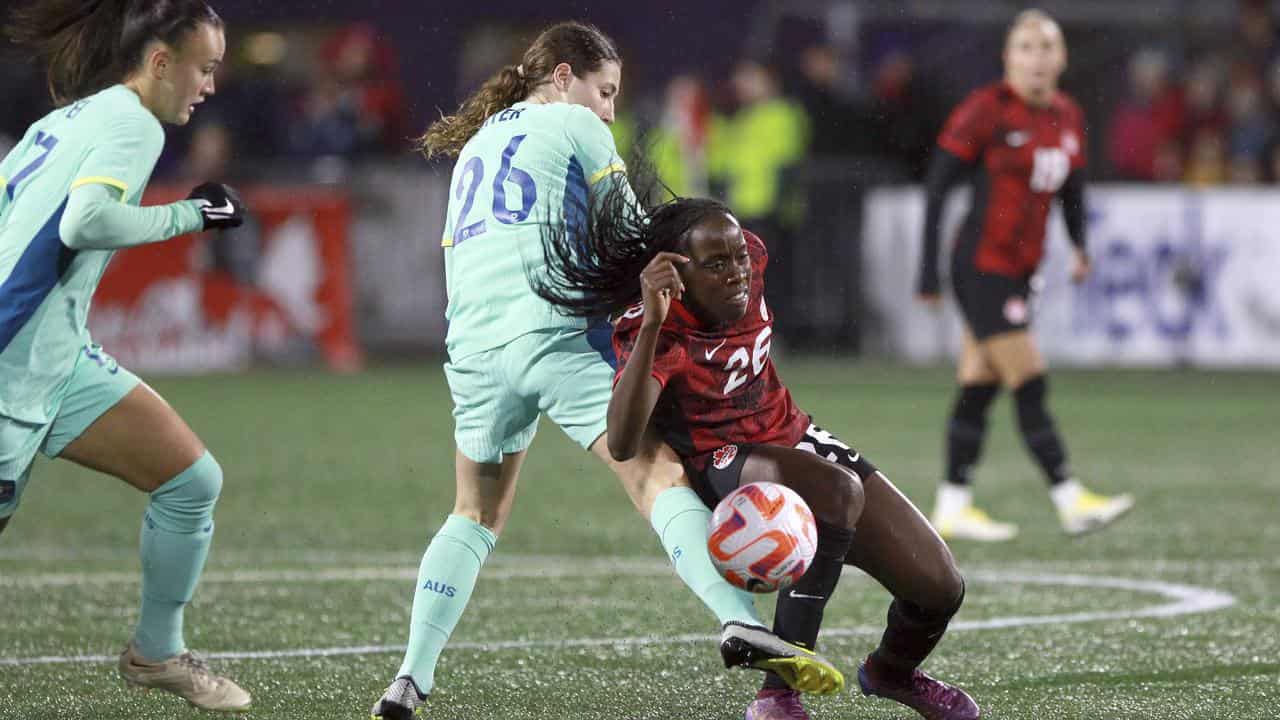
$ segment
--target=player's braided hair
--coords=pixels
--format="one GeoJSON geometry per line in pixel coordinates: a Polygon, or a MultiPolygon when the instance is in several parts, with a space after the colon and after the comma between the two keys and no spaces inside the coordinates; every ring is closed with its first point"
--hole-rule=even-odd
{"type": "Polygon", "coordinates": [[[640,157],[631,158],[631,184],[640,198],[659,197],[672,198],[647,209],[636,202],[622,173],[611,176],[607,190],[593,194],[590,200],[569,197],[563,218],[544,224],[542,235],[544,274],[530,273],[530,283],[537,294],[571,316],[594,318],[607,316],[641,300],[640,273],[656,254],[663,251],[684,252],[690,231],[707,217],[730,214],[729,207],[714,199],[675,197],[655,176],[651,167],[640,157]]]}
{"type": "Polygon", "coordinates": [[[6,36],[16,45],[30,50],[32,55],[47,65],[47,83],[50,94],[57,106],[65,105],[104,89],[127,78],[143,60],[143,54],[150,41],[160,40],[178,49],[187,34],[201,24],[223,27],[222,19],[205,0],[30,0],[11,9],[5,29],[6,36]]]}
{"type": "Polygon", "coordinates": [[[621,57],[613,41],[595,26],[578,22],[563,22],[544,30],[525,52],[520,63],[504,66],[463,103],[455,114],[441,117],[430,125],[422,136],[417,139],[418,149],[429,159],[436,156],[455,157],[490,115],[526,98],[538,86],[548,83],[555,67],[561,63],[568,63],[577,77],[599,70],[605,62],[621,62],[621,57]]]}

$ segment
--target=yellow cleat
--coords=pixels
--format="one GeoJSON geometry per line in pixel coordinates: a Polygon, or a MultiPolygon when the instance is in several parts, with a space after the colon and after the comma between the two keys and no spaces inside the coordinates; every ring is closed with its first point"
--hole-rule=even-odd
{"type": "Polygon", "coordinates": [[[1129,511],[1134,506],[1134,498],[1128,494],[1113,496],[1100,495],[1081,487],[1073,501],[1059,508],[1059,518],[1064,531],[1070,535],[1080,535],[1104,528],[1129,511]]]}
{"type": "Polygon", "coordinates": [[[784,641],[765,628],[732,622],[724,624],[719,651],[726,667],[747,667],[776,673],[793,689],[804,693],[825,695],[843,692],[845,685],[844,676],[837,668],[822,656],[810,650],[784,641]]]}
{"type": "Polygon", "coordinates": [[[930,522],[945,540],[959,539],[986,542],[999,542],[1011,540],[1019,533],[1016,525],[993,520],[983,511],[971,505],[967,505],[959,509],[945,514],[935,513],[930,522]]]}

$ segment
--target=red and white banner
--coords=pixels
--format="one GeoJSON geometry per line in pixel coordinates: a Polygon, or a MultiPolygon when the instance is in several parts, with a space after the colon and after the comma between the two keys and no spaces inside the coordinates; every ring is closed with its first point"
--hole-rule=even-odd
{"type": "MultiPolygon", "coordinates": [[[[346,194],[326,188],[247,188],[242,193],[252,215],[244,227],[230,231],[199,233],[119,252],[110,264],[94,298],[88,326],[94,339],[126,366],[139,371],[190,372],[242,369],[256,360],[292,363],[316,357],[331,369],[346,371],[359,368],[362,355],[354,337],[348,251],[351,211],[346,194]]],[[[185,189],[156,187],[148,191],[143,204],[167,203],[185,197],[185,189]]]]}

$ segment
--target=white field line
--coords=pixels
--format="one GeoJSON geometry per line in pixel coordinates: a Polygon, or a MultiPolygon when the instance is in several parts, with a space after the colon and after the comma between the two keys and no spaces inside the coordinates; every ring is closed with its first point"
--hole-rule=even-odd
{"type": "MultiPolygon", "coordinates": [[[[532,555],[528,556],[499,556],[487,562],[482,573],[483,579],[496,581],[538,578],[587,578],[617,576],[646,577],[674,576],[673,569],[664,560],[643,558],[579,558],[532,555]]],[[[262,584],[276,582],[325,582],[415,580],[417,576],[416,558],[393,565],[379,562],[364,566],[344,567],[208,571],[203,574],[201,583],[262,584]]],[[[98,571],[92,572],[43,573],[7,575],[0,573],[0,590],[7,588],[34,589],[107,584],[139,584],[141,575],[136,571],[98,571]]],[[[964,572],[966,579],[986,578],[994,572],[1002,576],[1037,577],[1036,566],[1014,563],[995,569],[969,569],[964,572]]],[[[1065,563],[1057,566],[1099,587],[1102,576],[1090,574],[1101,567],[1115,568],[1107,563],[1076,565],[1065,563]]],[[[1175,570],[1156,561],[1143,566],[1148,571],[1175,570]]],[[[862,576],[861,571],[847,566],[844,574],[862,576]]],[[[1139,583],[1144,581],[1124,579],[1124,583],[1139,583]]],[[[1247,567],[1257,569],[1259,564],[1250,563],[1247,567]]],[[[1202,567],[1219,566],[1206,563],[1202,567]]]]}
{"type": "MultiPolygon", "coordinates": [[[[1039,585],[1059,587],[1124,590],[1161,596],[1166,602],[1132,609],[953,621],[951,631],[964,631],[1140,618],[1163,618],[1222,609],[1237,602],[1233,595],[1213,589],[1156,581],[1101,576],[985,570],[965,573],[970,582],[1039,585]]],[[[715,641],[716,635],[689,634],[679,635],[474,642],[459,642],[448,645],[453,650],[493,651],[536,648],[633,647],[715,641]]],[[[605,560],[557,564],[547,566],[503,567],[485,571],[486,579],[584,577],[608,574],[647,575],[671,574],[668,566],[646,561],[621,562],[605,560]]],[[[416,579],[416,571],[392,568],[359,568],[343,570],[207,573],[202,582],[260,583],[284,581],[394,580],[416,579]]],[[[266,651],[233,651],[208,654],[209,658],[233,660],[339,656],[403,652],[404,645],[370,645],[266,651]]],[[[137,582],[136,574],[126,573],[53,574],[0,578],[0,587],[58,587],[77,584],[137,582]]],[[[113,655],[0,657],[0,666],[22,666],[79,663],[108,663],[117,660],[113,655]]],[[[880,634],[882,628],[868,625],[823,629],[825,638],[880,634]]]]}
{"type": "MultiPolygon", "coordinates": [[[[669,564],[657,561],[602,558],[578,561],[548,557],[533,558],[522,564],[498,563],[486,567],[481,576],[488,580],[543,578],[627,576],[660,576],[674,574],[669,564]]],[[[382,566],[312,569],[286,569],[211,571],[202,574],[201,583],[234,583],[263,584],[277,582],[327,582],[397,580],[417,580],[417,567],[407,564],[402,566],[382,566]]],[[[13,587],[32,589],[101,584],[136,584],[140,582],[139,572],[77,572],[0,576],[0,588],[13,587]]]]}
{"type": "MultiPolygon", "coordinates": [[[[272,550],[260,552],[233,550],[216,552],[213,561],[225,565],[240,564],[275,565],[291,567],[326,566],[374,567],[393,566],[417,566],[422,552],[395,551],[379,552],[354,552],[298,549],[272,550]]],[[[1280,569],[1280,556],[1256,556],[1216,559],[1162,559],[1142,558],[1063,560],[1051,561],[1054,568],[1086,573],[1099,571],[1114,572],[1140,571],[1145,573],[1213,570],[1250,572],[1280,569]]],[[[5,549],[0,561],[30,561],[52,565],[69,562],[84,564],[95,562],[127,567],[137,564],[137,544],[124,546],[100,546],[89,550],[50,545],[19,546],[5,549]]],[[[655,545],[653,556],[604,557],[582,559],[559,555],[515,555],[499,552],[487,559],[486,568],[518,565],[611,562],[663,565],[655,545]]],[[[1015,561],[1001,564],[999,568],[1024,568],[1032,572],[1045,566],[1037,561],[1015,561]]],[[[6,583],[0,568],[0,587],[6,583]]]]}

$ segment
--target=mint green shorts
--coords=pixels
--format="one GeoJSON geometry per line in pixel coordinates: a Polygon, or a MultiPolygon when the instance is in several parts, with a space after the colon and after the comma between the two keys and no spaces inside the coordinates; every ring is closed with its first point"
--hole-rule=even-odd
{"type": "Polygon", "coordinates": [[[139,379],[96,345],[90,345],[83,348],[77,360],[53,421],[45,424],[33,424],[0,415],[0,518],[8,517],[16,510],[30,475],[31,467],[38,452],[55,458],[95,421],[121,400],[140,383],[139,379]]]}
{"type": "Polygon", "coordinates": [[[535,434],[540,414],[544,413],[586,450],[605,432],[608,406],[612,390],[613,369],[598,350],[592,347],[584,330],[551,329],[526,334],[503,346],[445,363],[445,372],[454,402],[455,440],[459,451],[477,463],[500,463],[503,455],[527,450],[535,434]]]}

